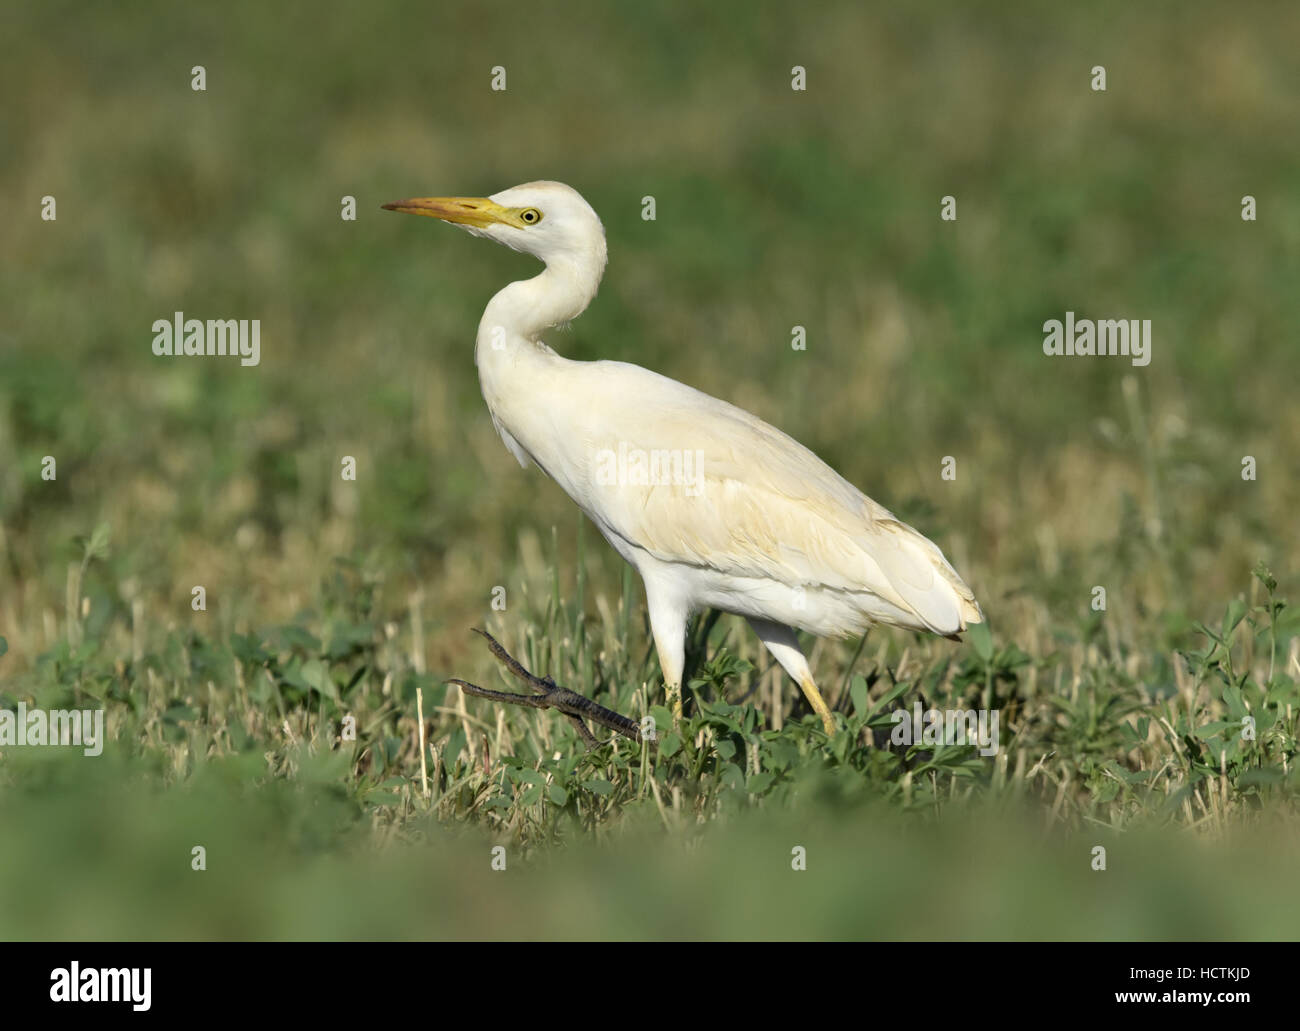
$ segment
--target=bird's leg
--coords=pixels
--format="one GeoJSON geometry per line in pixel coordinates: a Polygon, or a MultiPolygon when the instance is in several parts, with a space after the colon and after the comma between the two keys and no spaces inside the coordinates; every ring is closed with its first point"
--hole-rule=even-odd
{"type": "Polygon", "coordinates": [[[811,705],[822,721],[828,735],[835,734],[835,726],[829,707],[817,687],[805,657],[800,648],[794,630],[790,627],[776,622],[749,617],[748,620],[757,635],[778,662],[799,685],[811,705]]]}
{"type": "Polygon", "coordinates": [[[685,664],[685,644],[688,610],[673,591],[642,570],[642,574],[645,581],[650,622],[667,694],[668,706],[675,724],[682,720],[682,682],[685,664]]]}
{"type": "Polygon", "coordinates": [[[826,733],[830,736],[835,733],[835,725],[829,708],[810,675],[807,679],[800,681],[800,686],[811,705],[822,720],[826,733]]]}
{"type": "Polygon", "coordinates": [[[558,710],[572,722],[587,745],[593,747],[601,744],[588,729],[582,720],[587,719],[640,743],[640,728],[636,722],[568,689],[558,686],[550,677],[538,678],[515,659],[486,631],[474,627],[474,631],[485,638],[493,654],[513,676],[521,680],[537,693],[532,695],[489,690],[457,678],[451,678],[447,682],[458,686],[468,693],[501,703],[515,704],[542,709],[553,708],[558,710]]]}
{"type": "Polygon", "coordinates": [[[666,695],[669,709],[675,724],[680,723],[683,717],[683,702],[681,681],[678,677],[673,683],[666,683],[666,695]]]}

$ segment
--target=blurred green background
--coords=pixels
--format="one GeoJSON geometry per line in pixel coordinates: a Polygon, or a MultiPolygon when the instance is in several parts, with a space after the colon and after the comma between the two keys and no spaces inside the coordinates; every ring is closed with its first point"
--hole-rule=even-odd
{"type": "MultiPolygon", "coordinates": [[[[1295,4],[711,4],[444,4],[5,5],[0,21],[0,637],[0,702],[105,703],[124,743],[101,761],[5,755],[0,764],[1,857],[0,933],[9,936],[863,936],[1265,936],[1294,933],[1295,889],[1270,857],[1294,855],[1294,829],[1274,848],[1245,833],[1254,894],[1238,908],[1215,901],[1232,854],[1172,859],[1144,838],[1120,890],[1089,897],[1086,834],[1031,864],[1017,822],[1000,837],[949,829],[942,848],[984,857],[968,867],[918,840],[922,860],[873,831],[870,806],[837,802],[739,818],[700,846],[699,867],[631,857],[679,854],[680,836],[652,837],[660,851],[574,850],[610,890],[561,913],[515,887],[463,889],[487,845],[453,820],[412,813],[412,735],[414,685],[426,689],[435,747],[478,740],[437,685],[453,673],[487,683],[491,662],[465,631],[488,620],[492,587],[509,586],[505,632],[566,648],[546,599],[564,598],[628,670],[623,698],[652,678],[638,592],[556,486],[517,465],[497,440],[478,391],[471,349],[482,306],[504,282],[534,274],[532,259],[378,207],[405,196],[490,193],[532,179],[559,179],[579,189],[604,219],[612,258],[590,311],[547,341],[567,357],[632,360],[740,405],[781,427],[941,545],[982,601],[999,642],[1014,641],[1034,660],[1025,711],[1086,680],[1185,699],[1188,716],[1229,702],[1178,680],[1171,655],[1233,598],[1262,602],[1249,571],[1261,560],[1294,585],[1300,240],[1295,4]],[[331,687],[386,730],[378,769],[345,763],[304,785],[298,762],[263,762],[259,753],[287,749],[278,722],[330,756],[319,725],[331,687]],[[261,364],[153,356],[151,323],[178,311],[195,318],[260,318],[261,364]],[[1153,321],[1154,360],[1044,358],[1042,323],[1065,313],[1153,321]],[[834,844],[804,910],[786,896],[789,827],[801,814],[834,844]],[[988,890],[988,905],[890,916],[889,897],[927,887],[953,898],[988,890]],[[252,636],[308,660],[261,695],[252,636]],[[192,888],[186,842],[206,836],[236,864],[192,888]],[[366,804],[361,786],[406,777],[404,818],[366,804]],[[768,924],[708,887],[728,882],[778,902],[768,924]],[[653,899],[686,894],[717,911],[658,920],[653,899]],[[1150,900],[1164,883],[1203,921],[1186,923],[1178,904],[1150,900]],[[1110,592],[1105,624],[1087,609],[1094,584],[1110,592]],[[1021,889],[1056,898],[1061,908],[1024,909],[1021,889]],[[214,713],[242,712],[243,730],[224,735],[214,713]],[[358,483],[339,480],[340,456],[358,457],[358,483]],[[190,611],[192,585],[207,587],[208,612],[190,611]],[[790,349],[791,326],[807,327],[808,351],[790,349]],[[1241,456],[1257,458],[1259,479],[1242,482],[1241,456]],[[958,221],[939,220],[944,195],[957,198],[958,221]],[[790,90],[792,66],[807,68],[807,91],[790,90]],[[191,66],[205,66],[207,91],[191,91],[191,66]],[[1089,89],[1093,65],[1106,67],[1107,91],[1089,89]],[[57,222],[39,218],[43,196],[57,198],[57,222]],[[356,197],[357,221],[339,219],[342,197],[356,197]],[[1257,198],[1258,221],[1240,219],[1245,194],[1257,198]],[[315,650],[282,628],[316,634],[315,650]]],[[[1268,644],[1251,636],[1244,665],[1266,689],[1296,664],[1294,619],[1268,644]]],[[[878,666],[938,668],[945,645],[883,633],[878,666]]],[[[1063,773],[1045,801],[1072,834],[1088,830],[1082,777],[1063,773]]],[[[848,680],[852,642],[815,653],[829,681],[848,680]]],[[[576,900],[582,881],[536,858],[531,874],[576,900]]],[[[1085,750],[1056,743],[1050,714],[1034,739],[1066,763],[1085,750]]],[[[728,647],[759,663],[754,644],[733,633],[728,647]]]]}

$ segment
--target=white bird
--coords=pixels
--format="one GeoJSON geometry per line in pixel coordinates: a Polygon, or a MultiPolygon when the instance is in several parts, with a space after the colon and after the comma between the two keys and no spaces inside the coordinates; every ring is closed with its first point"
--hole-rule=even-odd
{"type": "Polygon", "coordinates": [[[614,361],[579,362],[563,358],[543,342],[542,333],[583,313],[597,292],[608,257],[601,219],[577,191],[559,182],[538,181],[486,197],[415,198],[384,205],[387,209],[437,218],[540,259],[547,267],[534,278],[509,284],[489,301],[477,331],[476,359],[483,395],[498,433],[523,467],[532,461],[571,497],[644,580],[652,632],[672,710],[679,716],[687,621],[692,612],[709,607],[745,617],[771,653],[797,683],[830,734],[835,726],[792,628],[824,636],[857,634],[874,624],[886,624],[953,637],[983,616],[974,596],[935,544],[859,491],[800,443],[746,411],[640,366],[614,361]]]}

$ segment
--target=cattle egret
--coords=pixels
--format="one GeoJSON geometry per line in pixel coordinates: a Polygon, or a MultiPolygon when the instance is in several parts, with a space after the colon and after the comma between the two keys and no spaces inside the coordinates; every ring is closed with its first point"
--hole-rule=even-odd
{"type": "Polygon", "coordinates": [[[803,445],[745,410],[639,366],[615,361],[578,362],[564,358],[542,341],[542,333],[583,313],[596,294],[608,257],[601,219],[577,191],[559,182],[538,181],[485,197],[415,198],[384,205],[386,209],[434,217],[542,260],[546,269],[531,279],[511,283],[490,299],[477,331],[476,360],[484,399],[500,437],[522,466],[534,463],[571,497],[644,581],[651,627],[672,711],[679,717],[687,622],[692,612],[709,607],[745,617],[779,664],[798,683],[829,734],[836,728],[792,628],[828,637],[859,634],[872,624],[886,624],[953,637],[983,616],[974,596],[935,544],[854,487],[803,445]]]}

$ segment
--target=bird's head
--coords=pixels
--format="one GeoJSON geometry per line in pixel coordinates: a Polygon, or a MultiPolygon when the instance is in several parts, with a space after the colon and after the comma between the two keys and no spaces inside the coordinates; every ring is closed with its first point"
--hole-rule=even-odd
{"type": "Polygon", "coordinates": [[[595,264],[597,278],[604,267],[606,256],[604,229],[597,214],[577,191],[559,182],[537,181],[510,188],[488,197],[447,197],[415,198],[382,205],[385,209],[433,217],[460,226],[474,235],[487,238],[538,258],[550,265],[560,259],[586,267],[595,264]]]}

